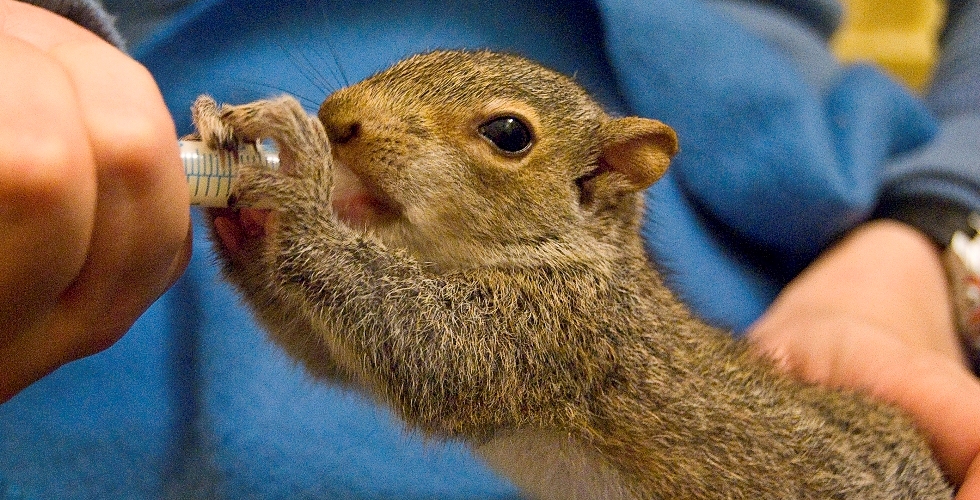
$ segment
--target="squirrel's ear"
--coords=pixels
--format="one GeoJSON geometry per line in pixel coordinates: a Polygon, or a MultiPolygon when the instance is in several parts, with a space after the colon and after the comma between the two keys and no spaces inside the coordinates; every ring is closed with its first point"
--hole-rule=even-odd
{"type": "Polygon", "coordinates": [[[667,125],[656,120],[634,117],[611,119],[600,128],[601,149],[600,164],[603,171],[614,171],[624,176],[637,191],[647,188],[664,174],[672,157],[678,152],[678,142],[676,133],[667,125]]]}

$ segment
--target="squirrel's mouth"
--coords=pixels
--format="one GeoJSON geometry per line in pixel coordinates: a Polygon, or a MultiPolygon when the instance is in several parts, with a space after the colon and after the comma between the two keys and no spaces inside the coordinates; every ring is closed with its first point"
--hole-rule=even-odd
{"type": "Polygon", "coordinates": [[[242,260],[247,258],[249,248],[258,240],[264,237],[270,213],[270,209],[236,208],[212,208],[207,210],[211,216],[215,233],[223,248],[233,260],[242,260]]]}
{"type": "MultiPolygon", "coordinates": [[[[385,195],[383,191],[344,165],[339,161],[335,161],[333,171],[333,187],[331,200],[332,208],[338,220],[349,227],[362,229],[377,228],[398,218],[402,212],[401,205],[385,195]]],[[[242,208],[221,208],[209,209],[217,236],[225,250],[236,260],[246,258],[250,247],[266,236],[273,209],[240,207],[242,208]]]]}
{"type": "Polygon", "coordinates": [[[340,161],[335,161],[333,168],[332,208],[338,219],[345,224],[351,227],[364,228],[374,227],[388,222],[397,217],[401,211],[398,203],[393,201],[377,186],[360,176],[340,161]]]}

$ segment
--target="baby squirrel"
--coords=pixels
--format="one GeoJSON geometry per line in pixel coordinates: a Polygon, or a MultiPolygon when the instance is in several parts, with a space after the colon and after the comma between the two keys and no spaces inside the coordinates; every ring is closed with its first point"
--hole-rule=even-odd
{"type": "Polygon", "coordinates": [[[235,284],[273,338],[315,376],[355,386],[392,406],[407,423],[430,435],[465,439],[492,465],[534,498],[698,498],[757,499],[761,498],[948,499],[953,494],[922,437],[899,411],[852,393],[825,389],[789,379],[749,352],[745,343],[700,321],[669,292],[648,259],[640,236],[641,192],[661,176],[678,148],[674,131],[658,121],[634,117],[612,118],[569,78],[517,56],[481,51],[439,51],[410,57],[360,83],[335,92],[311,118],[292,97],[221,108],[205,96],[191,110],[202,138],[219,146],[271,137],[281,150],[280,170],[243,165],[233,189],[236,204],[245,208],[210,212],[225,276],[235,284]]]}

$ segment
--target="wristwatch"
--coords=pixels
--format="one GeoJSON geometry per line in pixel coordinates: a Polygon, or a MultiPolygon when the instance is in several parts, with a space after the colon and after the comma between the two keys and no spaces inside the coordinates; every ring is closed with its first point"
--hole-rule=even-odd
{"type": "Polygon", "coordinates": [[[980,354],[980,215],[973,213],[968,217],[969,233],[959,229],[952,236],[943,254],[944,263],[948,274],[950,294],[960,334],[974,367],[978,365],[980,354]]]}

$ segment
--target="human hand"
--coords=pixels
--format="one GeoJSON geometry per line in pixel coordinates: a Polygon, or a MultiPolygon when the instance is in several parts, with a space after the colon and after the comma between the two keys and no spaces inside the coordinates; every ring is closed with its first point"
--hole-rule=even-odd
{"type": "Polygon", "coordinates": [[[0,164],[0,402],[6,401],[23,388],[63,364],[100,351],[113,344],[183,271],[190,256],[188,192],[179,157],[175,128],[154,81],[142,66],[88,31],[43,9],[11,0],[0,0],[0,164]]]}
{"type": "Polygon", "coordinates": [[[919,232],[898,222],[876,221],[862,226],[812,264],[783,291],[771,307],[750,329],[749,336],[757,351],[773,357],[782,368],[803,379],[834,387],[862,390],[883,401],[893,403],[907,411],[929,441],[949,480],[960,486],[957,499],[980,499],[980,381],[969,371],[954,328],[945,275],[937,249],[919,232]]]}

